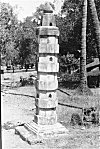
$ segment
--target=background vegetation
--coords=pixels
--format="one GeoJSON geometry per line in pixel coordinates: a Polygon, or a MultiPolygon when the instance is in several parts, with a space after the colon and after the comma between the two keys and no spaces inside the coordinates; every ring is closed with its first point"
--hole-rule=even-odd
{"type": "MultiPolygon", "coordinates": [[[[1,10],[0,15],[0,46],[1,54],[6,57],[5,58],[5,64],[8,65],[10,64],[15,65],[19,64],[22,66],[28,63],[36,63],[36,59],[38,48],[38,41],[36,33],[36,29],[40,24],[41,26],[41,20],[43,13],[43,9],[47,8],[46,7],[46,3],[41,5],[37,8],[35,13],[31,16],[27,16],[24,20],[23,22],[19,21],[17,18],[17,14],[14,13],[14,8],[7,3],[0,3],[1,10]]],[[[62,7],[61,8],[61,12],[55,15],[57,27],[58,27],[60,32],[59,41],[60,50],[59,55],[60,68],[60,72],[67,73],[71,74],[72,68],[74,72],[74,70],[78,70],[80,62],[79,59],[80,58],[82,31],[82,16],[83,0],[65,0],[62,7]]],[[[87,52],[86,50],[87,63],[91,62],[93,58],[94,56],[94,58],[98,57],[97,46],[95,35],[95,29],[93,25],[93,20],[92,20],[90,7],[88,7],[87,26],[87,32],[86,36],[87,40],[87,52]]],[[[99,20],[100,20],[100,2],[99,0],[95,0],[96,7],[99,20]]],[[[55,5],[51,3],[50,4],[54,10],[55,9],[55,5]]]]}

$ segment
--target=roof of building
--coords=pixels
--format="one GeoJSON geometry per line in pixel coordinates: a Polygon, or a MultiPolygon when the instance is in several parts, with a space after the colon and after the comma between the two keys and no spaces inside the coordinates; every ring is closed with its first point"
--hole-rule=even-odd
{"type": "Polygon", "coordinates": [[[94,58],[94,61],[93,62],[86,65],[87,69],[89,67],[92,67],[96,65],[99,65],[99,59],[98,58],[94,58]]]}

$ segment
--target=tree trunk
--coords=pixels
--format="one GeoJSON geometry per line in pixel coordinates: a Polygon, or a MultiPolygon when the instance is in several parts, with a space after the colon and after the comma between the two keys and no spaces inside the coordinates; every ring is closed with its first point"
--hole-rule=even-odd
{"type": "Polygon", "coordinates": [[[87,86],[87,78],[86,63],[86,35],[87,21],[87,0],[84,0],[83,5],[83,10],[82,25],[82,34],[81,45],[81,49],[80,64],[80,84],[77,91],[79,93],[77,94],[86,95],[91,95],[92,93],[88,87],[87,86]]]}
{"type": "Polygon", "coordinates": [[[83,8],[83,12],[82,25],[82,39],[81,43],[82,41],[81,46],[81,50],[80,65],[80,81],[81,85],[83,88],[87,86],[87,82],[86,69],[86,33],[87,19],[87,0],[84,0],[83,8]]]}
{"type": "MultiPolygon", "coordinates": [[[[89,4],[92,16],[94,26],[96,37],[97,49],[99,60],[99,72],[100,70],[100,24],[97,13],[95,4],[94,0],[88,0],[88,4],[89,4]]],[[[99,87],[100,80],[100,76],[98,74],[98,81],[97,85],[98,83],[97,87],[99,87]]]]}

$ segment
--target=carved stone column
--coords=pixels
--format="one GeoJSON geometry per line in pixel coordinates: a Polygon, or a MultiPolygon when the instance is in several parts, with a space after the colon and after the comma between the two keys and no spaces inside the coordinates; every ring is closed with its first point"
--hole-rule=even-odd
{"type": "Polygon", "coordinates": [[[36,88],[37,92],[36,99],[35,104],[36,102],[36,113],[34,121],[38,124],[43,125],[52,125],[57,123],[57,117],[56,108],[58,103],[56,91],[58,87],[57,73],[59,70],[59,65],[57,55],[59,52],[59,46],[58,41],[59,31],[55,23],[55,19],[52,13],[54,12],[50,9],[51,10],[45,10],[43,17],[42,24],[43,25],[38,28],[38,39],[39,45],[38,56],[39,54],[38,61],[37,80],[36,84],[36,88]]]}
{"type": "Polygon", "coordinates": [[[36,110],[34,116],[34,120],[31,122],[25,124],[24,127],[28,130],[32,132],[32,133],[41,138],[42,137],[44,138],[49,136],[57,136],[61,134],[66,134],[67,131],[66,128],[59,123],[57,121],[57,111],[56,111],[58,103],[57,93],[56,91],[58,87],[57,72],[58,74],[59,69],[58,56],[59,50],[59,46],[58,42],[59,30],[57,26],[56,28],[55,18],[53,14],[53,12],[50,6],[48,4],[47,10],[44,10],[44,13],[42,21],[42,27],[41,25],[38,29],[38,41],[39,45],[38,54],[38,60],[37,69],[38,67],[37,74],[37,78],[35,88],[36,86],[36,97],[35,102],[36,110]]]}

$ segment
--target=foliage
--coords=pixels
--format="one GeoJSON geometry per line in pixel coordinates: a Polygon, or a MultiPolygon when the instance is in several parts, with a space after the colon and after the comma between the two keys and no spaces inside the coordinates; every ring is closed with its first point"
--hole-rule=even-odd
{"type": "Polygon", "coordinates": [[[1,53],[4,55],[6,55],[6,63],[9,60],[13,60],[16,56],[17,58],[18,52],[16,51],[15,44],[16,32],[18,25],[18,23],[17,16],[14,14],[12,6],[8,5],[10,4],[4,3],[0,3],[1,10],[0,13],[0,22],[1,26],[0,27],[1,27],[0,32],[0,45],[1,53]]]}
{"type": "MultiPolygon", "coordinates": [[[[56,15],[56,19],[57,25],[60,31],[59,43],[60,45],[60,54],[62,55],[68,53],[68,52],[76,54],[77,49],[78,50],[81,50],[81,39],[82,23],[82,4],[83,0],[74,0],[76,1],[70,0],[65,0],[62,7],[61,12],[61,16],[56,15]]],[[[97,57],[97,48],[96,44],[95,37],[94,29],[91,17],[91,15],[89,7],[88,8],[88,13],[87,30],[87,58],[90,58],[92,56],[97,57]]],[[[100,7],[99,9],[100,2],[99,0],[95,0],[98,16],[99,19],[100,17],[100,7]]]]}
{"type": "Polygon", "coordinates": [[[14,62],[17,55],[18,57],[18,52],[15,48],[15,46],[14,42],[10,41],[12,42],[7,42],[5,47],[6,49],[6,60],[8,61],[11,60],[14,64],[13,60],[14,62]]]}
{"type": "MultiPolygon", "coordinates": [[[[95,31],[95,29],[91,13],[90,5],[88,8],[88,16],[87,20],[88,18],[87,29],[87,47],[88,51],[87,49],[87,54],[89,57],[92,56],[98,57],[97,48],[97,41],[95,31]]],[[[100,18],[100,8],[98,7],[97,6],[98,5],[100,5],[100,1],[96,0],[95,1],[96,6],[97,8],[98,18],[100,18]]]]}
{"type": "Polygon", "coordinates": [[[68,51],[71,53],[75,53],[75,51],[80,49],[80,40],[81,24],[81,3],[83,2],[79,1],[77,4],[77,1],[66,0],[63,5],[62,8],[61,12],[61,16],[56,16],[57,24],[57,25],[60,31],[60,36],[59,40],[60,48],[60,52],[61,54],[65,54],[69,52],[68,51]]]}
{"type": "Polygon", "coordinates": [[[32,17],[27,17],[22,24],[22,22],[20,22],[19,27],[17,33],[16,46],[18,47],[19,51],[19,63],[23,65],[23,64],[28,63],[34,62],[36,58],[37,51],[38,45],[36,33],[36,30],[37,24],[34,20],[32,23],[31,19],[32,21],[32,17]]]}
{"type": "MultiPolygon", "coordinates": [[[[4,3],[0,3],[1,6],[0,19],[1,28],[0,33],[0,48],[3,55],[7,54],[6,55],[6,61],[10,60],[9,59],[13,62],[16,60],[17,63],[22,63],[34,61],[36,60],[37,51],[38,47],[38,41],[36,33],[36,27],[40,25],[40,21],[42,17],[43,13],[43,10],[46,9],[46,3],[40,5],[37,9],[33,16],[29,17],[26,18],[22,24],[22,22],[18,22],[17,17],[14,13],[12,6],[8,4],[4,3]]],[[[80,55],[79,54],[77,58],[77,52],[75,51],[80,51],[81,49],[81,42],[82,14],[82,4],[83,0],[65,0],[61,9],[61,14],[59,14],[55,15],[56,19],[56,24],[60,31],[59,41],[60,51],[60,56],[65,55],[69,52],[74,54],[77,59],[80,55]]],[[[95,38],[94,30],[89,7],[88,9],[88,13],[87,32],[87,58],[89,58],[92,56],[97,57],[97,48],[95,38]]],[[[95,0],[98,15],[99,21],[100,19],[100,9],[99,4],[100,6],[100,2],[99,0],[95,0]]],[[[55,8],[54,6],[51,2],[50,4],[54,10],[55,8]]]]}
{"type": "Polygon", "coordinates": [[[59,62],[60,64],[60,72],[66,72],[71,73],[71,69],[72,71],[75,70],[79,69],[79,60],[76,59],[73,54],[69,54],[69,53],[65,56],[66,55],[60,56],[59,62]]]}
{"type": "Polygon", "coordinates": [[[1,26],[0,35],[0,48],[3,55],[6,55],[6,62],[10,61],[9,60],[13,63],[11,64],[17,64],[19,63],[23,65],[25,63],[35,61],[36,57],[37,49],[38,46],[36,32],[37,23],[34,21],[32,21],[32,17],[28,17],[24,20],[23,24],[22,22],[18,22],[17,17],[14,13],[12,6],[11,6],[8,4],[4,3],[0,3],[1,4],[1,8],[0,17],[1,15],[0,22],[1,26]]]}

